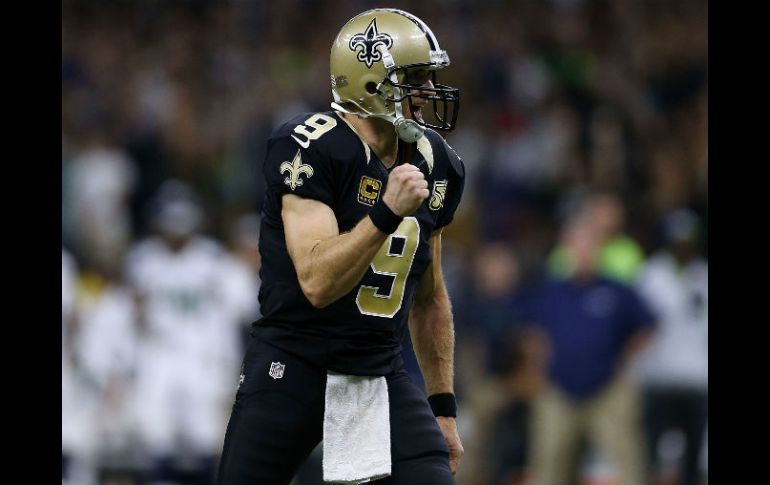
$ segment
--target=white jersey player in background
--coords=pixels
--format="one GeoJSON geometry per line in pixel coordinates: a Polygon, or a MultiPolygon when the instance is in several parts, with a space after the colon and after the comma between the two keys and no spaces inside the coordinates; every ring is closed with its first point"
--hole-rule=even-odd
{"type": "Polygon", "coordinates": [[[132,421],[131,397],[133,392],[133,379],[136,362],[137,338],[137,314],[133,294],[121,277],[122,262],[121,253],[116,253],[114,247],[107,245],[94,249],[85,256],[78,308],[79,314],[78,337],[76,349],[81,370],[87,378],[97,401],[97,408],[89,414],[94,434],[95,448],[94,452],[100,475],[115,467],[124,468],[133,464],[128,459],[135,440],[135,431],[132,421]]]}
{"type": "Polygon", "coordinates": [[[205,483],[212,480],[226,422],[226,408],[231,404],[233,384],[238,377],[237,360],[241,352],[238,346],[240,331],[231,311],[225,282],[230,257],[217,242],[201,234],[202,211],[192,190],[181,182],[169,181],[161,188],[155,211],[155,227],[158,234],[135,244],[126,261],[126,274],[136,293],[139,310],[140,340],[135,390],[137,423],[143,444],[153,463],[153,480],[166,481],[175,479],[175,470],[184,465],[195,471],[205,483]]]}
{"type": "Polygon", "coordinates": [[[688,210],[677,210],[666,216],[663,222],[665,246],[653,254],[639,275],[637,285],[640,292],[659,317],[659,328],[647,350],[641,355],[635,370],[643,389],[645,422],[652,470],[656,472],[676,470],[683,485],[699,484],[707,472],[707,463],[702,456],[708,446],[705,437],[708,415],[708,263],[699,253],[700,223],[696,214],[688,210]],[[682,446],[674,446],[679,441],[682,446]]]}
{"type": "Polygon", "coordinates": [[[82,289],[83,269],[69,252],[63,249],[62,254],[62,483],[68,485],[91,485],[96,483],[99,420],[95,418],[100,408],[100,390],[83,357],[83,336],[84,320],[82,289]]]}
{"type": "Polygon", "coordinates": [[[76,305],[77,300],[78,270],[76,261],[68,251],[62,248],[62,483],[67,484],[83,480],[84,463],[88,461],[90,443],[87,422],[83,410],[83,387],[78,377],[76,345],[77,316],[76,305]]]}

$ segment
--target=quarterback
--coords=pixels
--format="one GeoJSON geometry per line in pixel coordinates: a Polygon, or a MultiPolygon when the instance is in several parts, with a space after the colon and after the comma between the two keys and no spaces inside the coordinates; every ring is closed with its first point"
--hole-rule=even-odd
{"type": "Polygon", "coordinates": [[[463,191],[464,169],[461,159],[436,131],[455,129],[459,105],[459,90],[436,82],[437,71],[451,64],[428,25],[413,15],[397,9],[373,9],[348,20],[332,44],[330,60],[332,101],[330,111],[301,114],[276,129],[270,138],[263,170],[267,185],[260,235],[262,266],[259,299],[263,317],[253,324],[252,339],[243,361],[240,382],[227,429],[218,477],[219,485],[288,484],[311,450],[323,440],[323,480],[338,483],[451,484],[463,450],[457,430],[453,382],[454,333],[451,308],[441,269],[441,231],[452,221],[463,191]],[[402,338],[409,330],[426,384],[426,394],[410,381],[400,356],[402,338]]]}

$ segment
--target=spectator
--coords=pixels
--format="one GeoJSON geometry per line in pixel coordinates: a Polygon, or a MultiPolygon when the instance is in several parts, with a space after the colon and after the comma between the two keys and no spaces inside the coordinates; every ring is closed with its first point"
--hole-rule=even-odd
{"type": "Polygon", "coordinates": [[[650,346],[642,355],[636,370],[643,388],[645,422],[652,470],[660,470],[662,458],[659,450],[662,434],[673,429],[681,430],[685,438],[684,452],[678,470],[682,485],[696,485],[700,480],[699,457],[703,444],[708,411],[708,264],[697,253],[699,228],[697,218],[690,210],[678,210],[669,214],[663,221],[665,246],[654,254],[641,272],[638,284],[639,291],[659,317],[660,330],[655,334],[650,346]]]}
{"type": "Polygon", "coordinates": [[[466,440],[471,464],[461,470],[459,479],[478,484],[517,483],[524,478],[528,441],[529,402],[534,390],[530,372],[524,365],[527,361],[522,354],[521,340],[524,330],[516,310],[516,300],[523,277],[518,258],[510,245],[500,242],[484,243],[477,251],[473,259],[470,283],[463,296],[458,302],[457,314],[458,338],[463,344],[458,359],[458,378],[462,384],[462,396],[469,412],[470,423],[466,428],[466,440]]]}
{"type": "MultiPolygon", "coordinates": [[[[599,271],[602,275],[630,285],[634,280],[644,261],[644,253],[636,241],[622,232],[625,218],[625,209],[622,202],[616,195],[606,192],[598,192],[584,196],[584,200],[578,199],[577,217],[583,217],[597,235],[601,243],[598,264],[599,271]]],[[[560,277],[569,277],[576,269],[567,256],[565,246],[559,246],[551,252],[548,262],[549,268],[553,275],[560,277]]]]}
{"type": "Polygon", "coordinates": [[[483,243],[473,254],[471,269],[471,277],[463,295],[457,304],[458,328],[459,337],[468,342],[477,342],[481,353],[472,359],[482,365],[479,373],[498,375],[502,374],[502,370],[507,364],[511,343],[515,338],[519,323],[514,312],[514,300],[523,276],[518,259],[511,245],[501,242],[483,243]]]}
{"type": "Polygon", "coordinates": [[[586,219],[579,218],[567,226],[563,241],[567,258],[574,271],[569,279],[550,279],[534,289],[526,300],[525,312],[538,332],[526,341],[530,356],[547,361],[546,385],[534,401],[532,427],[533,444],[531,466],[537,485],[564,485],[576,482],[577,467],[581,464],[580,442],[585,437],[613,460],[619,469],[623,485],[646,485],[644,446],[640,427],[637,390],[629,379],[627,370],[632,358],[649,337],[654,318],[632,289],[598,274],[596,268],[601,242],[600,236],[586,219]]]}

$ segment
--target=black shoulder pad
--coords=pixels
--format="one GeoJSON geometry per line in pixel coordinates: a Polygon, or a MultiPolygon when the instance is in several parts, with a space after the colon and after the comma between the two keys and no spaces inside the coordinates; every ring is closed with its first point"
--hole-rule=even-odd
{"type": "Polygon", "coordinates": [[[433,148],[434,157],[439,157],[448,162],[448,164],[452,169],[455,175],[462,178],[466,174],[462,160],[456,152],[439,133],[431,129],[425,129],[425,135],[430,141],[433,148]]]}
{"type": "Polygon", "coordinates": [[[318,156],[329,159],[342,160],[353,158],[361,146],[361,141],[352,131],[348,129],[345,122],[332,111],[326,112],[315,112],[305,113],[293,118],[275,131],[272,138],[278,139],[283,138],[289,140],[297,147],[309,153],[314,153],[318,156]]]}
{"type": "Polygon", "coordinates": [[[303,124],[305,120],[316,114],[315,112],[307,112],[295,116],[289,120],[275,127],[270,135],[270,139],[276,138],[280,138],[288,136],[292,133],[297,126],[303,124]]]}

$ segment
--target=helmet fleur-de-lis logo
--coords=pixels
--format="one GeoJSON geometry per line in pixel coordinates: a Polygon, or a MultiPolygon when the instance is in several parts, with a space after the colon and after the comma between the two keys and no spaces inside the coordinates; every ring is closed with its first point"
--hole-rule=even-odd
{"type": "Polygon", "coordinates": [[[382,45],[389,49],[392,47],[393,41],[390,35],[383,33],[379,33],[377,29],[376,18],[373,18],[366,29],[364,33],[358,33],[351,37],[349,44],[350,49],[354,52],[360,48],[361,49],[358,53],[357,58],[360,62],[364,62],[367,66],[367,68],[371,68],[374,62],[381,60],[382,56],[378,47],[382,45]]]}
{"type": "Polygon", "coordinates": [[[279,168],[281,174],[288,171],[290,175],[284,179],[284,183],[287,184],[293,192],[296,187],[303,185],[304,181],[299,176],[304,173],[308,179],[313,176],[313,169],[310,165],[302,163],[300,150],[298,150],[291,163],[286,161],[281,164],[279,168]]]}

